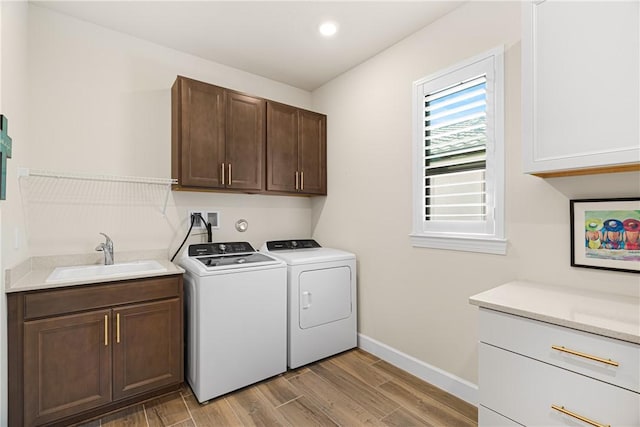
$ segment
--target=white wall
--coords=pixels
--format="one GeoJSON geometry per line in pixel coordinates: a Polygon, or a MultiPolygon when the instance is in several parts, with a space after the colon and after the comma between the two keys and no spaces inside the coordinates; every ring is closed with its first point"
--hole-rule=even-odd
{"type": "MultiPolygon", "coordinates": [[[[0,112],[7,117],[9,135],[12,139],[12,158],[7,160],[7,176],[6,200],[0,202],[0,235],[1,239],[0,252],[0,289],[4,289],[4,268],[22,257],[26,256],[27,248],[23,245],[14,246],[16,229],[20,230],[24,228],[16,175],[16,164],[24,155],[26,146],[28,126],[26,106],[27,102],[27,77],[28,73],[27,62],[27,2],[5,2],[0,4],[0,112]]],[[[6,301],[3,293],[0,303],[0,426],[7,426],[7,358],[6,301]]]]}
{"type": "MultiPolygon", "coordinates": [[[[19,161],[20,166],[64,172],[170,178],[171,86],[178,74],[308,109],[312,98],[308,92],[254,75],[156,45],[31,5],[29,9],[29,116],[32,123],[28,156],[19,161]]],[[[183,239],[187,226],[187,209],[193,208],[221,211],[221,229],[215,232],[215,240],[247,240],[257,246],[265,240],[289,237],[310,237],[310,199],[294,197],[254,196],[235,194],[176,192],[170,194],[166,217],[161,212],[165,194],[163,188],[144,185],[99,183],[30,177],[21,183],[26,219],[26,231],[31,255],[92,252],[101,238],[97,233],[105,232],[114,239],[117,259],[118,251],[165,247],[172,253],[183,239]],[[240,217],[249,220],[249,230],[242,234],[235,231],[234,224],[240,217]]],[[[200,241],[203,237],[194,237],[191,241],[200,241]]]]}
{"type": "Polygon", "coordinates": [[[469,296],[514,279],[528,279],[545,283],[576,286],[632,295],[640,295],[638,275],[573,268],[569,267],[569,198],[631,196],[640,194],[638,174],[618,174],[545,180],[523,174],[521,169],[520,58],[520,2],[470,2],[436,22],[313,92],[314,107],[328,113],[328,197],[313,200],[313,236],[326,245],[350,250],[358,254],[359,332],[420,360],[477,384],[477,309],[466,302],[469,296]],[[506,105],[506,235],[508,239],[508,255],[502,256],[417,248],[410,246],[412,191],[411,172],[412,82],[501,44],[505,45],[506,105]]]}

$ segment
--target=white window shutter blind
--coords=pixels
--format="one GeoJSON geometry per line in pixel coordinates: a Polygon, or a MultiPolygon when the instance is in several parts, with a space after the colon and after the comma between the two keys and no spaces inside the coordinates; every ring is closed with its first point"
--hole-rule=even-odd
{"type": "Polygon", "coordinates": [[[424,221],[458,221],[469,222],[486,221],[488,213],[487,209],[486,178],[487,120],[486,76],[481,75],[441,90],[425,94],[424,101],[424,176],[425,202],[424,221]]]}

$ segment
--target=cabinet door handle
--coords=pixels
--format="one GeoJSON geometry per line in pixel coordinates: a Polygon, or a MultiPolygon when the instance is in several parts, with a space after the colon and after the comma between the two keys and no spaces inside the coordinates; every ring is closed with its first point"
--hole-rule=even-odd
{"type": "Polygon", "coordinates": [[[222,163],[221,168],[221,174],[222,186],[226,185],[225,184],[225,165],[226,164],[222,163]]]}
{"type": "Polygon", "coordinates": [[[119,343],[120,343],[120,315],[118,312],[116,315],[116,342],[119,343]]]}
{"type": "Polygon", "coordinates": [[[304,173],[302,170],[300,173],[301,178],[300,182],[301,180],[301,188],[299,189],[304,190],[304,173]]]}
{"type": "Polygon", "coordinates": [[[619,366],[619,363],[611,360],[612,359],[606,359],[591,355],[566,348],[562,346],[552,345],[551,348],[558,351],[565,352],[577,356],[592,360],[609,365],[617,367],[619,366]]]}
{"type": "Polygon", "coordinates": [[[106,313],[104,316],[104,345],[107,346],[108,346],[108,316],[106,313]]]}
{"type": "Polygon", "coordinates": [[[297,170],[295,173],[295,189],[298,190],[299,188],[299,173],[297,170]]]}
{"type": "Polygon", "coordinates": [[[611,427],[607,424],[602,424],[580,415],[574,412],[568,410],[563,407],[565,406],[553,405],[552,403],[551,408],[569,416],[577,419],[592,426],[597,427],[611,427]]]}
{"type": "Polygon", "coordinates": [[[232,165],[230,162],[228,165],[228,181],[227,185],[230,186],[232,185],[232,165]]]}

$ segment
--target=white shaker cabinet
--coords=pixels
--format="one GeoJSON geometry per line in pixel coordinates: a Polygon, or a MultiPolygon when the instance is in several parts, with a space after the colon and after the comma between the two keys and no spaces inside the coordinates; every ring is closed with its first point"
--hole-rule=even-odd
{"type": "Polygon", "coordinates": [[[591,426],[640,427],[640,299],[636,296],[627,296],[573,287],[555,286],[523,281],[514,281],[470,297],[470,303],[479,306],[479,396],[479,427],[542,427],[563,426],[568,427],[591,426]]]}
{"type": "Polygon", "coordinates": [[[576,426],[583,425],[622,426],[640,426],[640,346],[634,344],[491,310],[480,309],[479,382],[479,426],[510,425],[511,420],[523,426],[576,426]],[[592,360],[592,355],[603,360],[592,360]],[[570,353],[579,350],[581,354],[570,353]]]}
{"type": "Polygon", "coordinates": [[[640,1],[571,1],[547,0],[523,3],[522,23],[523,157],[524,172],[543,176],[553,176],[611,171],[640,170],[640,1]]]}

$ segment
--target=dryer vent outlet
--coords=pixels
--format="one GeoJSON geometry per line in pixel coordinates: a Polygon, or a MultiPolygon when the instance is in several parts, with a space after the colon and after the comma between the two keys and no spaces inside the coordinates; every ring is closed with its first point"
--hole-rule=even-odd
{"type": "Polygon", "coordinates": [[[211,228],[214,229],[219,229],[220,227],[220,215],[218,211],[207,211],[206,214],[205,219],[211,224],[211,228]]]}

